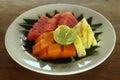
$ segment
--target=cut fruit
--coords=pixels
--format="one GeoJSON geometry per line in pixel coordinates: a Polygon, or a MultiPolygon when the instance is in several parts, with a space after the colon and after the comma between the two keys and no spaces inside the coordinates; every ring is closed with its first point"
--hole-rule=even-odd
{"type": "Polygon", "coordinates": [[[34,51],[32,52],[34,56],[35,55],[36,56],[37,54],[38,56],[41,49],[40,46],[41,45],[39,41],[38,43],[37,43],[34,45],[32,50],[34,51]]]}
{"type": "Polygon", "coordinates": [[[76,55],[76,50],[74,45],[65,45],[67,46],[63,46],[63,49],[62,54],[63,58],[75,57],[76,55]]]}
{"type": "Polygon", "coordinates": [[[35,44],[32,49],[34,49],[32,51],[33,55],[39,58],[44,60],[55,59],[66,58],[75,57],[76,55],[76,50],[74,46],[75,45],[61,45],[55,42],[53,38],[53,31],[51,32],[46,32],[40,35],[36,40],[35,44]]]}
{"type": "Polygon", "coordinates": [[[58,27],[54,32],[54,40],[58,43],[62,45],[69,45],[73,43],[76,38],[77,34],[75,30],[71,28],[67,27],[69,26],[63,25],[62,25],[58,26],[58,27]]]}
{"type": "Polygon", "coordinates": [[[92,30],[90,26],[84,17],[74,28],[76,31],[78,36],[77,37],[74,43],[75,47],[77,51],[78,56],[81,57],[86,56],[86,52],[85,49],[88,49],[92,47],[90,46],[97,46],[97,42],[94,36],[94,32],[92,30]]]}
{"type": "Polygon", "coordinates": [[[48,57],[52,59],[57,59],[58,58],[63,56],[60,56],[62,51],[61,49],[61,45],[57,44],[51,44],[48,48],[48,57]]]}
{"type": "Polygon", "coordinates": [[[97,44],[97,42],[94,36],[94,32],[92,30],[90,26],[84,17],[74,28],[77,32],[77,33],[81,39],[83,44],[86,49],[92,48],[90,47],[92,46],[96,46],[97,44]]]}
{"type": "Polygon", "coordinates": [[[74,45],[76,49],[78,57],[82,57],[86,55],[85,47],[84,46],[80,37],[78,35],[74,42],[74,45]]]}
{"type": "Polygon", "coordinates": [[[70,12],[64,12],[66,13],[62,13],[60,16],[59,23],[59,25],[66,25],[70,27],[71,28],[73,28],[78,22],[76,18],[74,17],[76,16],[72,16],[74,15],[70,12]]]}

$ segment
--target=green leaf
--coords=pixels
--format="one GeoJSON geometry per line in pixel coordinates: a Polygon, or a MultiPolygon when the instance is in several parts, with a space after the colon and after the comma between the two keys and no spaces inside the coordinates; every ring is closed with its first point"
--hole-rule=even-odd
{"type": "Polygon", "coordinates": [[[77,60],[73,57],[71,57],[71,62],[73,62],[77,60]]]}
{"type": "Polygon", "coordinates": [[[41,17],[42,16],[38,16],[39,20],[41,17]]]}
{"type": "Polygon", "coordinates": [[[29,29],[32,28],[33,25],[26,23],[19,23],[20,26],[27,30],[31,30],[29,29]]]}
{"type": "Polygon", "coordinates": [[[33,24],[32,25],[39,20],[35,19],[24,19],[25,22],[29,24],[33,24]]]}
{"type": "Polygon", "coordinates": [[[72,12],[73,17],[74,15],[74,13],[72,12]]]}
{"type": "Polygon", "coordinates": [[[92,24],[91,27],[95,27],[98,28],[103,25],[101,24],[103,23],[100,23],[96,24],[92,24]]]}
{"type": "Polygon", "coordinates": [[[52,18],[52,16],[48,13],[46,13],[46,16],[50,18],[52,18]]]}
{"type": "Polygon", "coordinates": [[[76,19],[79,21],[81,21],[83,18],[83,14],[82,14],[76,19]]]}
{"type": "Polygon", "coordinates": [[[97,38],[96,37],[97,43],[101,41],[101,39],[97,38]]]}
{"type": "Polygon", "coordinates": [[[26,49],[25,50],[32,54],[32,46],[36,43],[34,41],[30,41],[27,39],[28,40],[23,40],[25,44],[22,46],[26,49]]]}
{"type": "Polygon", "coordinates": [[[56,64],[63,64],[67,63],[72,62],[71,58],[61,58],[59,59],[47,60],[42,60],[44,61],[56,64]]]}
{"type": "Polygon", "coordinates": [[[104,32],[98,31],[94,31],[95,35],[99,35],[103,33],[104,32]]]}
{"type": "Polygon", "coordinates": [[[89,17],[87,20],[88,24],[91,26],[93,18],[94,17],[89,17]]]}
{"type": "Polygon", "coordinates": [[[20,30],[20,31],[23,35],[27,37],[27,36],[29,32],[29,30],[20,30]]]}
{"type": "Polygon", "coordinates": [[[99,31],[94,31],[95,37],[97,37],[101,34],[104,33],[99,31]]]}
{"type": "Polygon", "coordinates": [[[97,28],[95,27],[91,27],[94,32],[97,28]]]}
{"type": "MultiPolygon", "coordinates": [[[[79,60],[87,56],[81,57],[75,56],[77,57],[74,57],[75,60],[79,60]]],[[[77,54],[77,53],[76,52],[76,54],[77,54]]]]}
{"type": "Polygon", "coordinates": [[[90,49],[86,49],[86,56],[88,56],[92,55],[97,51],[95,49],[99,48],[99,46],[91,46],[91,48],[90,49]]]}
{"type": "Polygon", "coordinates": [[[55,9],[54,15],[58,14],[59,12],[56,10],[55,9]]]}

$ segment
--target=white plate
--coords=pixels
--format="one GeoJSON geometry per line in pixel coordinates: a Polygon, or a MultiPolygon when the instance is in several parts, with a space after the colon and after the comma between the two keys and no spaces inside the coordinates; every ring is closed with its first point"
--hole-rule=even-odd
{"type": "Polygon", "coordinates": [[[7,50],[9,54],[12,58],[13,59],[19,64],[24,67],[30,70],[40,73],[52,75],[67,75],[79,73],[89,70],[97,66],[107,59],[108,57],[111,53],[112,52],[115,45],[116,39],[116,37],[114,29],[111,23],[103,16],[99,13],[93,10],[89,9],[88,8],[77,5],[67,4],[50,4],[52,5],[47,5],[38,7],[25,12],[15,19],[11,25],[9,27],[6,33],[5,39],[5,43],[7,50]],[[19,34],[19,30],[22,28],[17,24],[24,22],[23,19],[24,18],[35,18],[37,19],[39,15],[43,15],[47,12],[51,14],[52,15],[54,11],[54,10],[58,10],[60,12],[64,12],[69,11],[74,12],[75,17],[76,16],[79,16],[82,12],[85,18],[87,18],[93,16],[93,23],[101,23],[103,24],[102,27],[98,28],[100,29],[98,30],[103,32],[99,37],[101,40],[100,47],[98,50],[98,54],[90,56],[85,58],[71,63],[63,64],[57,64],[49,63],[41,61],[39,61],[35,58],[30,55],[29,53],[25,52],[21,46],[21,42],[20,37],[22,36],[20,32],[19,34]]]}

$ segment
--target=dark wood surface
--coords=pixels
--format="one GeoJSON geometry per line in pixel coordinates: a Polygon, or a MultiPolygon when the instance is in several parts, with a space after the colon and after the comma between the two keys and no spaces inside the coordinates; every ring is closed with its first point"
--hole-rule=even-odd
{"type": "Polygon", "coordinates": [[[119,80],[120,78],[120,35],[119,37],[120,31],[120,0],[0,0],[0,80],[119,80]],[[110,21],[113,25],[115,29],[117,38],[116,43],[116,45],[112,53],[108,59],[100,65],[93,69],[85,72],[73,75],[67,76],[53,76],[36,73],[26,69],[19,65],[11,58],[6,50],[4,42],[5,34],[6,31],[8,27],[12,22],[15,18],[25,11],[38,6],[49,4],[53,3],[66,3],[75,4],[83,6],[88,7],[95,10],[99,12],[103,15],[108,19],[110,20],[110,21]]]}

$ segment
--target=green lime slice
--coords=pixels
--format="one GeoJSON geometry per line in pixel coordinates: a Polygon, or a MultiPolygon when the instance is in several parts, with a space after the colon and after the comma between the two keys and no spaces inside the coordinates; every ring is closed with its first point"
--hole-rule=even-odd
{"type": "Polygon", "coordinates": [[[67,27],[69,26],[63,25],[59,25],[61,26],[57,26],[59,27],[55,29],[57,30],[54,31],[54,40],[58,43],[62,45],[69,45],[73,43],[76,38],[77,34],[75,30],[72,28],[67,27]]]}

